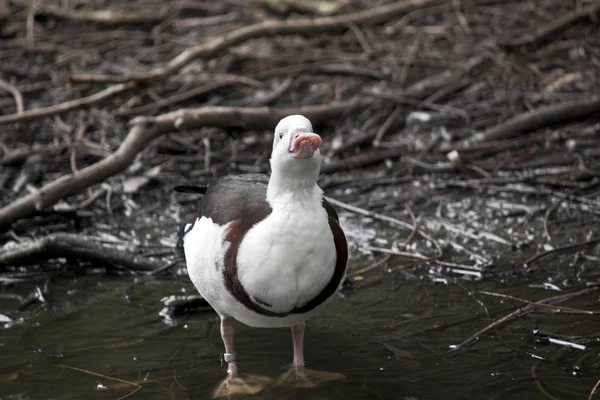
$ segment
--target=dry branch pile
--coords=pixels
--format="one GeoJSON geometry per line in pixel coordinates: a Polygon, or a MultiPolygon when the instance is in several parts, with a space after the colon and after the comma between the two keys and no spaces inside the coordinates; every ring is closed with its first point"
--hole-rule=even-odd
{"type": "MultiPolygon", "coordinates": [[[[138,203],[145,206],[174,202],[168,193],[173,183],[205,182],[224,173],[268,171],[270,131],[281,116],[297,112],[309,116],[327,141],[322,185],[333,197],[391,219],[414,217],[410,239],[428,238],[427,232],[447,231],[450,238],[435,244],[438,252],[420,259],[437,260],[446,247],[486,264],[494,257],[470,254],[455,238],[484,240],[504,251],[527,242],[534,252],[555,235],[578,241],[594,240],[600,213],[598,191],[600,180],[600,38],[597,25],[599,1],[404,0],[399,2],[329,1],[326,8],[272,7],[276,2],[227,2],[173,1],[167,9],[162,2],[142,1],[106,4],[103,10],[85,2],[42,2],[0,2],[0,192],[0,242],[20,241],[59,231],[83,231],[120,223],[119,215],[129,215],[138,203]],[[505,231],[519,219],[543,221],[530,233],[505,231]],[[453,202],[478,193],[478,200],[467,205],[453,202]],[[502,220],[491,232],[485,230],[487,223],[502,220]],[[566,235],[576,225],[578,233],[566,235]]],[[[140,245],[134,234],[120,238],[140,245]]],[[[147,212],[153,218],[160,214],[160,206],[147,212]]],[[[175,226],[173,217],[162,226],[175,226]]]]}

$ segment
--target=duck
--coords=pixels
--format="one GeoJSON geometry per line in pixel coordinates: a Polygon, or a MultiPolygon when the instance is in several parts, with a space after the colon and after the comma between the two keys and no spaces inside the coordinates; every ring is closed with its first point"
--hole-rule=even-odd
{"type": "Polygon", "coordinates": [[[181,227],[180,239],[189,277],[200,294],[216,312],[220,319],[220,332],[224,347],[223,359],[227,364],[227,376],[214,392],[214,398],[239,393],[258,393],[270,382],[270,378],[242,373],[239,367],[235,344],[234,320],[254,328],[290,328],[293,346],[292,366],[277,382],[284,384],[292,382],[292,386],[313,387],[320,382],[344,378],[341,374],[306,369],[304,357],[305,322],[333,297],[345,278],[349,257],[347,240],[335,209],[327,200],[317,182],[322,161],[321,152],[322,138],[314,132],[310,120],[301,115],[291,115],[282,119],[275,128],[270,163],[270,175],[257,174],[227,175],[199,190],[203,194],[195,215],[181,227]]]}

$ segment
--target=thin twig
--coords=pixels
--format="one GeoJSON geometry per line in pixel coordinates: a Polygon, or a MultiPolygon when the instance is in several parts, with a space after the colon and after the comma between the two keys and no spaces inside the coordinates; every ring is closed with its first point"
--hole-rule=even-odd
{"type": "Polygon", "coordinates": [[[406,210],[410,216],[413,224],[413,227],[403,246],[405,247],[412,242],[415,236],[418,231],[418,222],[412,210],[408,204],[406,204],[405,207],[406,210]]]}
{"type": "Polygon", "coordinates": [[[537,377],[536,373],[536,369],[537,365],[539,362],[539,360],[536,360],[532,366],[531,371],[532,377],[534,380],[539,391],[543,394],[548,398],[552,400],[559,400],[559,399],[553,396],[545,390],[545,389],[542,384],[540,379],[537,377]]]}
{"type": "Polygon", "coordinates": [[[595,244],[600,242],[600,238],[596,238],[582,242],[564,246],[555,248],[535,255],[527,259],[524,263],[527,266],[529,266],[536,261],[540,259],[548,256],[557,252],[560,252],[575,249],[577,248],[595,244]]]}
{"type": "Polygon", "coordinates": [[[25,111],[21,113],[12,114],[0,116],[0,125],[5,124],[19,122],[26,122],[68,111],[77,108],[97,103],[124,91],[133,88],[137,84],[130,82],[111,86],[106,89],[87,97],[64,102],[59,104],[37,109],[25,111]]]}
{"type": "Polygon", "coordinates": [[[464,14],[461,10],[460,5],[460,0],[452,0],[452,4],[458,21],[465,34],[470,35],[472,34],[472,31],[468,23],[464,14]]]}
{"type": "MultiPolygon", "coordinates": [[[[387,216],[380,214],[355,206],[337,200],[330,197],[325,197],[329,202],[336,206],[358,214],[364,215],[378,220],[386,222],[408,229],[412,231],[414,227],[412,225],[392,217],[387,216]]],[[[431,242],[435,246],[438,251],[438,257],[442,255],[442,250],[438,242],[430,236],[419,230],[418,229],[418,234],[425,239],[431,242]]]]}
{"type": "Polygon", "coordinates": [[[288,91],[295,79],[289,76],[285,81],[280,84],[279,86],[269,93],[265,94],[261,96],[257,96],[248,103],[250,103],[255,106],[262,106],[267,105],[272,103],[282,95],[288,91]]]}
{"type": "MultiPolygon", "coordinates": [[[[529,304],[525,306],[517,309],[497,320],[480,330],[476,332],[459,344],[452,348],[457,349],[470,343],[476,339],[482,334],[507,321],[518,316],[534,311],[536,306],[532,304],[529,304]]],[[[533,304],[546,304],[559,302],[581,296],[600,289],[600,285],[596,286],[592,286],[575,292],[562,294],[539,300],[533,304]]]]}
{"type": "Polygon", "coordinates": [[[348,274],[348,277],[351,278],[359,275],[369,271],[387,262],[392,256],[392,254],[387,254],[387,255],[365,267],[358,270],[354,271],[350,274],[348,274]]]}
{"type": "Polygon", "coordinates": [[[26,38],[27,47],[30,51],[34,48],[35,42],[35,16],[39,5],[37,0],[32,0],[29,4],[26,20],[26,38]]]}
{"type": "Polygon", "coordinates": [[[17,114],[20,114],[24,112],[24,104],[23,97],[21,93],[18,88],[6,81],[0,78],[0,88],[5,90],[9,92],[14,98],[16,104],[17,114]]]}
{"type": "Polygon", "coordinates": [[[227,81],[219,81],[214,83],[209,83],[205,85],[191,89],[182,93],[178,93],[172,96],[156,101],[152,103],[129,109],[123,109],[116,112],[117,115],[122,116],[129,116],[134,115],[154,113],[169,106],[181,103],[189,99],[199,97],[233,84],[237,84],[239,82],[227,81]]]}
{"type": "Polygon", "coordinates": [[[513,40],[501,41],[498,44],[508,49],[512,49],[524,46],[537,44],[545,40],[550,36],[565,30],[571,26],[585,19],[593,19],[600,11],[600,1],[596,1],[586,8],[581,9],[577,9],[558,18],[552,20],[548,23],[539,27],[532,32],[524,35],[513,40]]]}
{"type": "MultiPolygon", "coordinates": [[[[523,133],[555,124],[565,122],[582,119],[600,112],[600,96],[587,96],[586,100],[581,100],[552,105],[539,108],[516,116],[498,125],[494,126],[482,133],[478,133],[456,144],[456,146],[466,147],[472,144],[502,139],[506,139],[511,138],[523,133]]],[[[444,148],[443,151],[456,149],[454,145],[449,148],[444,148]]]]}
{"type": "Polygon", "coordinates": [[[592,400],[593,395],[595,394],[600,387],[600,379],[599,379],[594,386],[591,391],[589,395],[588,400],[592,400]]]}
{"type": "Polygon", "coordinates": [[[485,291],[479,291],[478,293],[491,296],[504,298],[522,302],[531,305],[535,307],[553,309],[558,312],[565,311],[569,311],[570,313],[577,314],[595,315],[600,314],[600,312],[584,310],[568,307],[563,307],[546,304],[533,302],[528,300],[513,296],[500,293],[491,292],[485,291]]]}
{"type": "Polygon", "coordinates": [[[372,47],[369,43],[365,35],[359,27],[354,23],[349,23],[348,26],[349,28],[353,33],[357,39],[357,40],[367,55],[368,54],[373,54],[374,51],[372,47]]]}
{"type": "MultiPolygon", "coordinates": [[[[166,133],[179,129],[213,126],[222,128],[271,129],[284,117],[291,114],[303,114],[315,124],[338,116],[353,109],[367,105],[367,100],[360,99],[355,101],[332,103],[321,105],[290,108],[250,107],[205,107],[197,109],[183,109],[154,117],[137,117],[130,122],[130,131],[117,150],[101,160],[80,170],[76,176],[72,174],[65,175],[45,185],[36,192],[22,197],[0,209],[0,229],[5,227],[22,218],[28,216],[88,187],[125,170],[133,161],[138,154],[155,139],[166,133]]],[[[132,85],[124,84],[119,86],[132,85]]]]}
{"type": "Polygon", "coordinates": [[[189,48],[170,61],[165,67],[160,67],[145,73],[132,73],[121,75],[84,75],[76,74],[70,77],[73,82],[106,82],[119,83],[131,81],[137,82],[163,79],[175,73],[194,60],[200,58],[208,58],[226,49],[250,39],[254,39],[265,36],[299,34],[318,34],[335,30],[346,29],[351,24],[373,24],[388,20],[416,8],[423,7],[440,2],[440,0],[406,0],[371,8],[366,10],[333,17],[325,17],[310,19],[292,19],[285,21],[278,21],[268,20],[257,24],[246,26],[230,32],[211,41],[189,48]]]}
{"type": "Polygon", "coordinates": [[[443,106],[431,103],[424,100],[420,100],[404,96],[403,93],[383,91],[379,90],[375,91],[371,90],[368,94],[381,99],[392,101],[399,104],[412,106],[420,108],[427,108],[442,113],[452,113],[458,115],[466,121],[470,120],[468,114],[463,110],[448,106],[443,106]]]}
{"type": "Polygon", "coordinates": [[[136,393],[143,388],[141,385],[137,383],[120,379],[84,369],[70,366],[62,364],[53,364],[60,368],[65,368],[95,376],[116,381],[131,386],[135,388],[132,392],[129,393],[124,396],[119,397],[117,400],[122,400],[136,393]]]}
{"type": "Polygon", "coordinates": [[[435,263],[446,267],[464,270],[472,271],[481,272],[481,268],[473,266],[468,265],[449,262],[440,260],[436,258],[427,256],[417,252],[409,252],[377,247],[365,247],[366,251],[367,250],[386,253],[405,257],[412,258],[435,263]]]}
{"type": "Polygon", "coordinates": [[[70,159],[71,168],[73,173],[76,174],[78,173],[78,169],[76,164],[77,150],[78,145],[82,138],[87,128],[86,124],[82,124],[82,125],[78,130],[76,134],[75,140],[72,146],[72,149],[70,159]]]}
{"type": "Polygon", "coordinates": [[[399,147],[388,149],[373,151],[339,160],[333,161],[323,165],[321,168],[321,172],[326,174],[346,170],[350,170],[365,166],[374,164],[389,159],[395,159],[400,158],[403,153],[405,153],[405,149],[399,147]]]}
{"type": "Polygon", "coordinates": [[[466,345],[470,343],[479,337],[479,336],[497,326],[498,326],[507,321],[518,316],[532,311],[532,306],[528,305],[515,310],[499,319],[490,324],[484,328],[476,332],[459,344],[453,347],[453,349],[457,349],[466,345]]]}
{"type": "Polygon", "coordinates": [[[373,147],[378,147],[380,144],[383,137],[388,131],[392,124],[397,120],[400,115],[402,108],[397,106],[387,118],[378,130],[372,143],[373,147]]]}
{"type": "Polygon", "coordinates": [[[180,10],[169,7],[162,7],[158,9],[150,10],[144,8],[140,8],[134,11],[125,11],[78,9],[70,9],[51,6],[39,9],[38,14],[46,14],[54,17],[76,21],[93,22],[93,23],[111,25],[143,23],[153,23],[160,22],[176,14],[180,10]]]}
{"type": "Polygon", "coordinates": [[[408,77],[408,73],[412,65],[414,59],[418,51],[421,44],[422,32],[420,29],[415,36],[413,43],[411,47],[408,51],[407,60],[403,65],[398,78],[398,85],[403,88],[405,84],[408,77]]]}

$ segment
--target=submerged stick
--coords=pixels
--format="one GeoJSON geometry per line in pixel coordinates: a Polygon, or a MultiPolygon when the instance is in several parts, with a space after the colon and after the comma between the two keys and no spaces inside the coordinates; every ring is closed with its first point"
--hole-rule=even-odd
{"type": "Polygon", "coordinates": [[[599,243],[600,243],[600,238],[596,238],[582,242],[564,246],[549,250],[535,255],[526,260],[524,264],[528,266],[532,263],[540,259],[555,253],[565,251],[599,243]]]}
{"type": "Polygon", "coordinates": [[[550,304],[538,303],[517,297],[500,293],[491,292],[485,291],[479,291],[480,294],[504,298],[521,302],[537,307],[551,309],[555,310],[558,312],[563,311],[567,311],[571,313],[576,314],[595,315],[600,314],[600,312],[584,310],[568,307],[563,307],[551,305],[550,304]]]}
{"type": "Polygon", "coordinates": [[[538,305],[543,304],[543,305],[571,299],[600,289],[600,285],[586,288],[575,292],[549,297],[517,309],[495,321],[470,336],[458,345],[453,345],[452,348],[457,349],[469,344],[478,338],[478,336],[507,321],[518,316],[526,314],[533,311],[538,305]]]}
{"type": "Polygon", "coordinates": [[[596,383],[594,387],[592,389],[588,398],[588,400],[592,400],[593,395],[597,392],[600,387],[600,378],[596,383]]]}
{"type": "Polygon", "coordinates": [[[348,275],[349,278],[353,278],[361,274],[369,271],[377,267],[386,263],[392,256],[392,254],[388,254],[382,258],[381,259],[374,262],[369,265],[358,270],[354,271],[348,275]]]}
{"type": "Polygon", "coordinates": [[[449,262],[440,260],[436,258],[427,256],[423,254],[416,252],[409,252],[396,250],[377,247],[366,247],[367,250],[406,257],[420,260],[427,261],[451,268],[477,272],[479,276],[481,272],[481,268],[474,266],[449,262]]]}
{"type": "Polygon", "coordinates": [[[142,389],[142,386],[138,383],[129,381],[114,377],[109,376],[92,371],[81,368],[71,366],[63,364],[54,364],[56,367],[68,369],[99,377],[116,381],[135,388],[132,392],[118,398],[117,400],[121,400],[126,398],[136,393],[142,389]]]}

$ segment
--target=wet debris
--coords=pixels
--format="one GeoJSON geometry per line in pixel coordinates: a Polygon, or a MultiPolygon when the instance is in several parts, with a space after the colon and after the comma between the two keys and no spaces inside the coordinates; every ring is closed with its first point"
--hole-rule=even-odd
{"type": "Polygon", "coordinates": [[[160,299],[164,306],[158,314],[167,324],[172,325],[175,317],[200,309],[212,309],[211,307],[201,295],[172,295],[160,299]]]}

